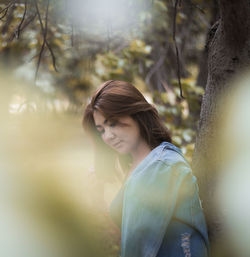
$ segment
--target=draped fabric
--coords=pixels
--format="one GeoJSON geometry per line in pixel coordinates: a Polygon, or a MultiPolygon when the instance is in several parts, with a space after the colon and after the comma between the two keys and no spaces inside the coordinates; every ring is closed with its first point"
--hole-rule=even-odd
{"type": "Polygon", "coordinates": [[[112,204],[110,210],[117,222],[121,227],[121,257],[149,257],[172,256],[176,257],[183,256],[187,257],[191,256],[206,257],[209,246],[206,226],[204,217],[198,194],[198,188],[195,177],[192,174],[190,167],[180,151],[181,150],[168,142],[164,142],[151,151],[132,173],[112,204]]]}

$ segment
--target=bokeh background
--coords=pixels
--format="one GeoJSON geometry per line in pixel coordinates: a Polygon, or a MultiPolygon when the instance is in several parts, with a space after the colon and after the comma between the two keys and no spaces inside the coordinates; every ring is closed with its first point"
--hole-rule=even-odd
{"type": "MultiPolygon", "coordinates": [[[[181,148],[186,158],[191,164],[200,113],[201,103],[207,79],[207,42],[213,30],[211,26],[218,18],[218,2],[211,0],[165,1],[155,0],[83,0],[0,0],[0,112],[1,116],[0,137],[0,203],[1,207],[0,222],[0,255],[5,257],[42,256],[103,256],[116,257],[119,253],[120,232],[110,219],[108,213],[108,206],[121,184],[120,180],[103,181],[97,177],[93,169],[94,157],[90,139],[84,132],[81,125],[84,108],[89,100],[91,95],[102,82],[112,79],[129,81],[142,91],[148,101],[155,105],[166,125],[171,131],[174,144],[181,148]],[[181,83],[183,99],[179,85],[179,79],[181,83]]],[[[250,251],[245,240],[249,235],[249,225],[247,201],[249,201],[249,143],[249,121],[244,110],[249,110],[249,92],[248,88],[249,76],[234,83],[241,85],[239,91],[230,91],[222,101],[221,113],[225,119],[218,121],[218,133],[214,150],[221,157],[220,180],[218,184],[217,205],[225,217],[225,226],[228,232],[228,241],[239,256],[248,256],[250,251]]]]}
{"type": "MultiPolygon", "coordinates": [[[[118,79],[132,82],[142,91],[148,99],[156,105],[164,120],[173,134],[174,143],[180,146],[190,160],[194,141],[195,131],[199,117],[201,99],[206,81],[206,65],[200,64],[205,54],[206,34],[216,15],[216,4],[212,1],[184,1],[178,11],[175,20],[174,11],[174,3],[170,1],[150,1],[146,0],[130,1],[119,0],[95,1],[66,1],[61,0],[39,1],[10,1],[2,0],[0,28],[1,29],[0,62],[2,66],[11,77],[16,77],[25,86],[17,86],[11,90],[9,102],[12,114],[46,110],[59,113],[82,113],[83,107],[91,94],[103,81],[111,79],[118,79]],[[175,45],[173,41],[173,26],[175,21],[176,25],[175,40],[179,50],[179,66],[183,92],[185,99],[180,99],[180,92],[178,83],[177,60],[175,45]]],[[[1,87],[6,88],[2,81],[1,87]]]]}

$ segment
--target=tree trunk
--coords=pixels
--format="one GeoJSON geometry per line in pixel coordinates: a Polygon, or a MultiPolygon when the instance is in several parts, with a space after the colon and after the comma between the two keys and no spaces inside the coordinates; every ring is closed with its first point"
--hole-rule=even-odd
{"type": "Polygon", "coordinates": [[[207,64],[208,60],[208,53],[207,44],[208,44],[210,39],[214,32],[215,31],[217,30],[217,22],[215,22],[219,19],[218,15],[219,16],[218,4],[217,0],[213,0],[209,9],[212,15],[211,16],[210,24],[211,26],[210,30],[208,32],[206,39],[206,44],[204,50],[200,53],[199,68],[199,73],[198,75],[196,84],[204,88],[204,90],[207,82],[208,70],[207,64]]]}
{"type": "Polygon", "coordinates": [[[209,233],[212,249],[211,256],[232,256],[229,245],[224,244],[225,248],[218,245],[225,240],[225,234],[223,230],[223,220],[222,215],[217,209],[215,203],[215,191],[219,173],[218,168],[219,157],[214,150],[216,129],[215,128],[215,121],[219,118],[218,107],[218,101],[219,97],[225,94],[229,88],[229,82],[236,74],[250,65],[250,2],[247,0],[220,0],[219,3],[220,18],[218,26],[213,36],[208,44],[208,76],[205,93],[203,97],[198,131],[193,159],[193,168],[198,180],[200,187],[200,193],[209,229],[209,233]]]}

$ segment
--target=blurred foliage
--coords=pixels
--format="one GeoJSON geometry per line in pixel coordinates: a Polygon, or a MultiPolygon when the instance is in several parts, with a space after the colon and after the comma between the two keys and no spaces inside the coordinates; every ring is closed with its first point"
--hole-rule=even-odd
{"type": "Polygon", "coordinates": [[[57,1],[27,0],[25,5],[25,1],[21,0],[7,8],[9,4],[15,2],[5,0],[0,5],[1,18],[0,23],[0,63],[21,80],[28,81],[31,88],[35,86],[37,92],[31,96],[25,96],[20,86],[15,88],[15,97],[11,98],[12,103],[20,106],[14,110],[19,112],[25,109],[35,110],[48,108],[52,111],[80,113],[88,98],[92,93],[103,81],[111,79],[125,80],[133,83],[148,96],[156,106],[173,135],[173,142],[182,148],[189,161],[191,160],[203,89],[197,85],[196,80],[198,73],[204,67],[199,67],[199,60],[205,44],[205,35],[210,25],[214,11],[214,1],[193,0],[185,1],[179,6],[176,21],[176,40],[180,53],[180,64],[182,87],[186,99],[179,99],[180,93],[177,80],[177,64],[175,49],[173,42],[173,20],[174,6],[172,1],[168,0],[107,1],[104,5],[103,1],[71,1],[65,0],[57,1]],[[41,54],[46,23],[47,21],[46,39],[48,43],[41,54]],[[34,80],[40,53],[41,59],[36,80],[34,80]],[[46,100],[40,106],[36,103],[40,96],[46,100]],[[46,21],[46,7],[49,2],[48,12],[46,21]],[[53,55],[56,61],[53,66],[53,55]],[[40,21],[37,9],[40,15],[40,21]]]}
{"type": "MultiPolygon", "coordinates": [[[[0,88],[0,105],[2,124],[0,131],[1,144],[0,149],[0,178],[1,234],[0,238],[1,250],[1,256],[12,257],[17,257],[31,256],[36,257],[45,256],[64,257],[91,256],[95,257],[104,256],[117,256],[119,248],[119,234],[116,228],[108,216],[104,202],[96,188],[91,184],[91,180],[88,175],[88,169],[93,158],[89,144],[88,138],[82,135],[81,120],[79,116],[68,115],[47,111],[35,110],[24,107],[21,115],[14,114],[10,115],[4,105],[4,98],[10,97],[13,92],[0,88]]],[[[20,82],[12,79],[5,79],[2,74],[1,81],[13,88],[20,86],[20,82]]],[[[28,89],[26,95],[32,94],[28,89]]]]}
{"type": "Polygon", "coordinates": [[[249,134],[250,126],[250,116],[246,114],[246,110],[249,110],[250,106],[249,98],[250,96],[250,74],[248,70],[237,75],[230,83],[230,88],[225,94],[220,96],[219,109],[216,117],[215,130],[215,136],[211,143],[206,150],[209,153],[211,165],[216,164],[215,168],[211,170],[213,177],[217,177],[217,182],[214,188],[215,194],[211,201],[210,206],[212,206],[208,211],[210,216],[214,215],[214,210],[218,211],[217,218],[221,224],[222,229],[220,237],[216,240],[212,241],[212,248],[214,252],[213,256],[227,256],[235,253],[238,256],[245,257],[250,255],[250,246],[248,242],[250,227],[249,219],[250,211],[248,203],[250,200],[250,138],[249,134]]]}
{"type": "Polygon", "coordinates": [[[167,92],[163,93],[155,92],[155,98],[156,106],[161,116],[165,122],[167,127],[171,131],[173,143],[181,148],[188,161],[191,162],[194,145],[196,131],[200,108],[201,101],[204,90],[203,88],[194,85],[194,80],[191,76],[191,78],[183,79],[182,82],[183,92],[185,99],[178,98],[179,90],[179,86],[177,81],[173,81],[173,89],[168,88],[167,92]]]}
{"type": "MultiPolygon", "coordinates": [[[[191,161],[201,101],[204,89],[197,85],[196,78],[203,67],[199,65],[201,55],[204,49],[206,33],[214,14],[214,0],[184,0],[178,10],[176,32],[176,40],[180,53],[180,65],[183,94],[185,98],[181,100],[177,76],[176,54],[173,42],[173,25],[174,1],[168,0],[125,0],[94,1],[64,0],[21,0],[15,1],[1,0],[0,5],[0,68],[4,73],[17,78],[18,82],[13,83],[8,80],[0,79],[1,101],[2,105],[1,112],[7,118],[10,112],[13,120],[18,119],[23,116],[30,115],[34,117],[53,115],[59,116],[66,115],[78,117],[78,123],[68,120],[73,126],[80,127],[83,108],[94,90],[105,80],[115,79],[133,82],[157,108],[163,120],[172,133],[173,142],[182,149],[187,159],[191,161]],[[48,12],[46,21],[46,6],[49,2],[48,12]],[[42,50],[46,33],[46,40],[43,52],[42,50]],[[36,79],[35,78],[38,62],[39,67],[36,79]],[[35,3],[37,3],[38,15],[35,3]]],[[[113,231],[107,230],[113,239],[111,246],[106,244],[110,248],[114,247],[113,257],[117,252],[119,242],[117,233],[113,231]]],[[[104,224],[109,225],[107,217],[99,223],[100,227],[104,224]]],[[[99,214],[103,218],[103,211],[99,214]]],[[[55,130],[61,131],[60,127],[55,130]]]]}
{"type": "MultiPolygon", "coordinates": [[[[165,81],[172,87],[172,80],[176,78],[176,56],[172,37],[173,15],[173,1],[146,0],[128,1],[121,0],[117,1],[108,0],[105,5],[100,1],[83,1],[80,5],[78,0],[70,1],[49,1],[46,39],[52,49],[56,62],[55,66],[59,72],[55,72],[51,52],[46,44],[41,60],[38,79],[44,80],[43,74],[49,73],[49,84],[66,95],[73,102],[77,104],[82,103],[93,87],[97,87],[103,80],[112,78],[128,80],[133,82],[138,75],[144,82],[149,90],[165,91],[162,85],[165,81]]],[[[5,16],[5,9],[11,1],[5,0],[0,6],[1,17],[0,24],[1,33],[0,38],[1,42],[0,47],[1,61],[6,66],[15,70],[21,67],[25,77],[33,78],[38,61],[38,57],[43,43],[43,34],[34,3],[38,4],[40,17],[44,28],[46,21],[46,7],[47,1],[38,0],[34,1],[27,0],[26,14],[24,0],[20,1],[8,8],[5,16]]],[[[178,8],[176,40],[181,51],[180,62],[183,77],[190,77],[189,66],[198,63],[199,54],[203,48],[205,35],[209,23],[212,1],[186,1],[178,8]],[[207,9],[201,13],[202,7],[207,9]]]]}

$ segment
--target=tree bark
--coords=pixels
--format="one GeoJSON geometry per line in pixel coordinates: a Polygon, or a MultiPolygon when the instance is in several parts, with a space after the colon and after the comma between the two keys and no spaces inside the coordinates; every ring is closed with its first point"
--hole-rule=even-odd
{"type": "Polygon", "coordinates": [[[230,87],[229,83],[232,78],[241,71],[250,65],[250,2],[247,0],[220,0],[219,3],[220,18],[218,26],[213,36],[208,43],[208,76],[205,93],[202,102],[198,132],[195,146],[195,150],[193,158],[193,168],[200,185],[200,193],[204,209],[208,224],[212,249],[211,256],[232,256],[228,245],[225,244],[225,248],[221,248],[218,244],[225,240],[225,234],[223,230],[223,215],[217,209],[215,202],[215,191],[219,173],[218,168],[218,164],[220,157],[214,150],[216,145],[215,138],[216,132],[215,121],[220,118],[218,110],[220,97],[226,93],[230,87]]]}
{"type": "Polygon", "coordinates": [[[211,3],[211,6],[209,6],[209,11],[210,11],[212,15],[211,16],[210,25],[211,27],[208,32],[206,38],[206,44],[203,50],[200,54],[199,65],[199,73],[198,75],[196,84],[199,86],[203,87],[205,90],[206,82],[207,84],[208,70],[208,53],[207,44],[213,34],[217,29],[218,23],[217,25],[217,20],[219,20],[219,8],[217,0],[213,0],[211,3]]]}

